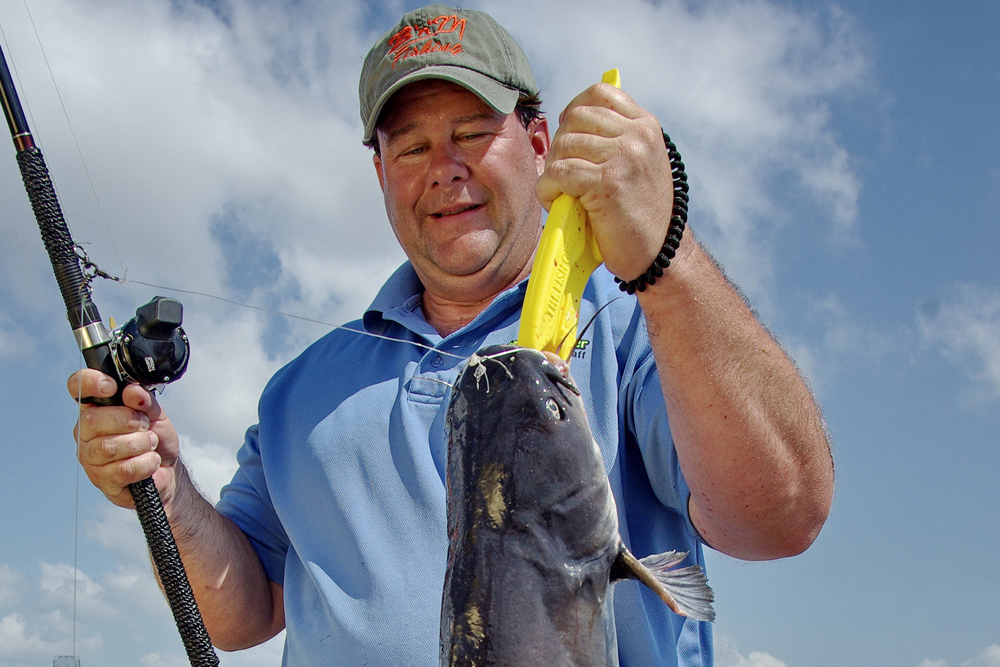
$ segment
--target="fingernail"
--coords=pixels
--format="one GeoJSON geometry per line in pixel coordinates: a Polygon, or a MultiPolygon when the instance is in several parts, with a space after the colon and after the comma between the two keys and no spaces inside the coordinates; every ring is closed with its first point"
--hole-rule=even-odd
{"type": "Polygon", "coordinates": [[[141,415],[139,421],[139,429],[142,431],[148,430],[150,426],[149,418],[145,415],[141,415]]]}
{"type": "Polygon", "coordinates": [[[103,393],[113,393],[115,390],[115,384],[112,380],[108,379],[102,379],[99,385],[99,390],[103,393]]]}

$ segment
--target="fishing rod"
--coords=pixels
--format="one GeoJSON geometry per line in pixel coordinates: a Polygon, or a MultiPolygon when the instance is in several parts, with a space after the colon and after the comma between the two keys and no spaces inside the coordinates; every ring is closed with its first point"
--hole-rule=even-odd
{"type": "MultiPolygon", "coordinates": [[[[148,388],[174,381],[185,372],[189,355],[188,339],[181,327],[183,311],[180,302],[160,296],[137,309],[136,316],[120,328],[108,331],[91,297],[91,281],[97,271],[72,239],[41,152],[36,146],[24,116],[4,54],[0,47],[0,99],[16,150],[16,158],[67,312],[67,316],[80,350],[88,367],[102,371],[117,381],[118,389],[113,398],[89,398],[82,401],[103,405],[122,405],[122,391],[128,383],[137,383],[148,388]]],[[[204,625],[157,490],[151,477],[129,486],[151,555],[192,667],[217,667],[219,662],[204,625]]]]}

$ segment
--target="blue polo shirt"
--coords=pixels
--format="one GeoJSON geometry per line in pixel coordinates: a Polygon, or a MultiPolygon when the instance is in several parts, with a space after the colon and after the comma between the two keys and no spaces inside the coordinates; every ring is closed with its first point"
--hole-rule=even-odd
{"type": "MultiPolygon", "coordinates": [[[[450,390],[462,361],[481,347],[515,341],[526,281],[502,293],[467,326],[443,338],[423,318],[420,299],[423,288],[408,262],[389,279],[362,318],[326,335],[276,374],[264,390],[259,405],[259,423],[248,430],[233,481],[223,489],[218,508],[247,534],[270,579],[283,586],[287,634],[283,665],[298,667],[429,667],[438,663],[440,612],[447,553],[445,416],[450,390]]],[[[678,463],[643,318],[635,297],[623,296],[602,266],[588,284],[581,309],[581,323],[612,299],[581,339],[571,361],[571,372],[579,387],[617,502],[622,538],[637,557],[677,549],[691,552],[685,564],[704,564],[700,543],[687,511],[689,492],[678,463]]],[[[650,591],[633,581],[616,584],[614,596],[620,663],[624,667],[674,666],[709,667],[712,663],[711,625],[676,616],[650,591]]]]}

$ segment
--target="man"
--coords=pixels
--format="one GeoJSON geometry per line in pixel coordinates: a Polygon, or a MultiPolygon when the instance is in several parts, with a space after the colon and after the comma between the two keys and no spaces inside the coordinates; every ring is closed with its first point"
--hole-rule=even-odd
{"type": "MultiPolygon", "coordinates": [[[[483,346],[513,340],[545,208],[562,192],[582,199],[606,264],[590,281],[582,310],[588,316],[619,294],[611,275],[628,281],[645,272],[664,243],[672,206],[672,177],[658,122],[623,92],[597,84],[570,102],[551,141],[546,119],[537,113],[537,85],[522,51],[508,34],[484,14],[434,5],[406,15],[370,51],[361,78],[362,117],[390,223],[409,260],[390,278],[360,322],[323,338],[272,378],[260,401],[260,423],[248,431],[237,474],[215,509],[196,492],[180,459],[176,432],[152,395],[134,385],[125,389],[125,407],[81,407],[80,460],[90,478],[116,505],[131,506],[126,484],[154,475],[212,640],[225,651],[255,645],[287,627],[285,665],[434,665],[446,552],[444,407],[459,361],[483,346]]],[[[664,276],[638,295],[613,302],[598,317],[572,366],[618,502],[622,534],[637,556],[671,549],[690,550],[689,562],[703,564],[701,543],[746,560],[776,558],[802,552],[817,535],[831,505],[833,467],[818,409],[794,367],[689,232],[664,276]]],[[[620,586],[614,599],[621,665],[711,665],[710,626],[678,617],[634,586],[620,586]]],[[[91,370],[69,379],[70,392],[110,397],[115,383],[91,370]]]]}

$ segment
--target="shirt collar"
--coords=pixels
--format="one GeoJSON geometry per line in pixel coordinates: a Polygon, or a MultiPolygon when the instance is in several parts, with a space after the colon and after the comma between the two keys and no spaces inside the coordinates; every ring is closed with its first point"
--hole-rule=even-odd
{"type": "MultiPolygon", "coordinates": [[[[362,321],[364,327],[367,331],[385,336],[393,321],[428,339],[440,340],[440,336],[426,321],[421,307],[421,297],[424,288],[410,262],[406,260],[390,277],[382,287],[363,316],[362,321]]],[[[519,307],[523,300],[527,284],[527,277],[516,285],[499,294],[476,318],[461,330],[468,329],[515,305],[519,307]]]]}

